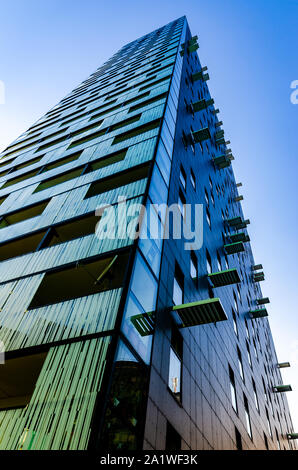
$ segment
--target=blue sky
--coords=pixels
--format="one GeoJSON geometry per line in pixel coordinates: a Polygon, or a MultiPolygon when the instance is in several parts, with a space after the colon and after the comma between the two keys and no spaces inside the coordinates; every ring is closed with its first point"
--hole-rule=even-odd
{"type": "Polygon", "coordinates": [[[199,36],[201,62],[208,67],[210,75],[209,87],[224,124],[225,134],[230,140],[235,160],[233,164],[237,180],[242,182],[243,206],[245,216],[251,220],[249,230],[256,262],[264,265],[266,280],[262,284],[263,294],[270,297],[271,303],[268,308],[279,361],[291,360],[292,368],[283,372],[284,382],[293,384],[294,391],[288,394],[294,425],[298,432],[298,331],[296,298],[298,273],[297,175],[298,171],[297,136],[298,106],[290,103],[291,82],[298,79],[298,0],[214,0],[210,2],[203,0],[131,0],[110,2],[97,0],[11,0],[1,4],[0,52],[1,56],[0,78],[6,85],[6,102],[0,106],[0,151],[53,106],[123,45],[172,20],[186,14],[192,33],[199,36]]]}

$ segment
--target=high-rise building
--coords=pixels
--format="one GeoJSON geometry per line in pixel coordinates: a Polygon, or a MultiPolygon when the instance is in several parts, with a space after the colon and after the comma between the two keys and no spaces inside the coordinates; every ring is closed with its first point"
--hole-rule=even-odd
{"type": "Polygon", "coordinates": [[[207,88],[208,72],[199,62],[197,37],[192,37],[186,19],[182,17],[126,45],[1,153],[0,172],[0,338],[6,361],[0,365],[0,449],[168,449],[295,449],[294,433],[285,394],[291,387],[283,384],[280,369],[289,364],[278,362],[267,317],[268,298],[263,297],[259,283],[265,278],[259,260],[254,261],[247,230],[249,222],[242,213],[241,200],[231,166],[233,157],[214,103],[207,88]],[[145,209],[143,219],[138,221],[141,203],[145,209]]]}

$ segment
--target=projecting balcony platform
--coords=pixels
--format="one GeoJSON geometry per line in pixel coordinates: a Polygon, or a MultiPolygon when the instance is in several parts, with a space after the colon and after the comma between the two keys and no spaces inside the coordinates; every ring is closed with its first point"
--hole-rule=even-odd
{"type": "Polygon", "coordinates": [[[185,46],[185,43],[182,44],[181,47],[180,55],[183,56],[184,54],[186,45],[187,45],[187,49],[188,53],[191,53],[196,51],[199,47],[199,45],[197,41],[198,40],[198,36],[194,36],[188,41],[187,42],[185,46]]]}
{"type": "Polygon", "coordinates": [[[236,217],[229,219],[226,221],[229,225],[237,230],[246,228],[249,223],[250,225],[250,223],[249,219],[245,220],[241,220],[243,219],[239,216],[237,217],[236,217]]]}
{"type": "Polygon", "coordinates": [[[208,127],[192,132],[191,135],[192,137],[194,142],[197,143],[207,140],[211,138],[210,132],[208,127]]]}
{"type": "Polygon", "coordinates": [[[259,265],[255,265],[251,268],[255,271],[258,270],[263,269],[263,268],[262,264],[257,264],[259,265]]]}
{"type": "Polygon", "coordinates": [[[288,432],[287,437],[289,440],[298,439],[298,433],[289,433],[288,432]]]}
{"type": "Polygon", "coordinates": [[[260,272],[258,273],[254,273],[253,276],[253,282],[260,282],[265,280],[264,272],[260,272]]]}
{"type": "Polygon", "coordinates": [[[153,334],[154,330],[155,322],[155,316],[154,312],[147,312],[149,313],[145,313],[132,316],[130,319],[132,323],[138,332],[142,337],[147,336],[153,334]]]}
{"type": "Polygon", "coordinates": [[[227,320],[227,316],[219,299],[220,298],[212,298],[204,300],[180,305],[173,307],[173,311],[177,313],[182,322],[181,328],[190,327],[205,324],[211,323],[215,323],[221,321],[227,320]]]}
{"type": "Polygon", "coordinates": [[[286,368],[290,367],[290,363],[288,362],[282,362],[284,363],[279,363],[277,364],[277,368],[286,368]]]}
{"type": "Polygon", "coordinates": [[[237,242],[241,242],[246,243],[244,242],[249,242],[250,240],[249,236],[244,233],[245,232],[238,232],[240,233],[236,233],[232,234],[229,236],[232,242],[233,243],[237,242]]]}
{"type": "Polygon", "coordinates": [[[229,285],[236,284],[241,282],[238,272],[236,268],[226,270],[208,274],[208,277],[212,283],[213,288],[229,285]]]}
{"type": "Polygon", "coordinates": [[[257,305],[262,305],[270,303],[270,301],[268,297],[267,298],[263,298],[257,299],[257,305]]]}
{"type": "Polygon", "coordinates": [[[210,106],[214,104],[214,100],[212,99],[207,100],[203,99],[192,103],[191,104],[191,105],[193,112],[198,112],[205,109],[210,106]]]}
{"type": "Polygon", "coordinates": [[[231,160],[228,155],[224,154],[218,156],[213,158],[213,161],[216,166],[220,169],[226,168],[227,167],[231,165],[231,160]]]}
{"type": "Polygon", "coordinates": [[[225,250],[228,255],[233,254],[239,253],[245,251],[245,249],[243,244],[244,243],[240,241],[238,242],[231,243],[229,244],[225,244],[224,247],[225,250]]]}
{"type": "Polygon", "coordinates": [[[210,78],[208,73],[202,73],[207,70],[207,67],[203,67],[201,71],[193,73],[191,76],[193,82],[200,80],[205,81],[209,80],[209,78],[210,78]]]}
{"type": "Polygon", "coordinates": [[[287,392],[292,391],[292,389],[291,385],[275,385],[277,386],[273,386],[273,392],[278,393],[287,392]]]}
{"type": "Polygon", "coordinates": [[[219,144],[223,144],[225,143],[224,136],[224,130],[220,130],[215,133],[215,140],[216,144],[221,145],[219,144]]]}
{"type": "Polygon", "coordinates": [[[268,316],[268,313],[266,308],[260,308],[262,309],[251,310],[249,313],[251,319],[263,318],[268,316]]]}

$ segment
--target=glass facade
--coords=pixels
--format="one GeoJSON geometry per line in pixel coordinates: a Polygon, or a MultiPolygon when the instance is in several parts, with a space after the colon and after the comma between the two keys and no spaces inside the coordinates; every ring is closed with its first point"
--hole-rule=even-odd
{"type": "Polygon", "coordinates": [[[186,18],[182,17],[128,44],[122,48],[11,144],[0,156],[0,339],[5,347],[5,363],[0,366],[0,450],[106,450],[222,448],[224,441],[231,448],[264,448],[264,432],[270,448],[290,448],[285,436],[293,429],[286,400],[271,399],[271,383],[282,383],[267,317],[253,321],[248,313],[262,295],[259,283],[254,282],[251,274],[254,261],[250,245],[245,241],[245,251],[237,254],[228,253],[223,245],[231,244],[231,236],[242,236],[234,224],[244,219],[240,202],[235,201],[237,191],[226,142],[206,82],[208,77],[197,56],[197,38],[191,36],[186,18]],[[178,204],[184,219],[178,219],[182,227],[187,215],[184,204],[203,204],[205,214],[199,222],[204,246],[185,250],[183,238],[167,238],[168,216],[166,205],[178,204]],[[212,314],[219,303],[225,312],[234,312],[224,321],[206,322],[205,313],[212,314]],[[237,271],[239,278],[234,286],[223,267],[237,271]],[[207,275],[221,275],[221,283],[215,286],[207,275]],[[205,301],[199,312],[187,305],[205,301]],[[264,389],[271,403],[270,410],[265,406],[264,389]],[[274,377],[264,376],[264,365],[274,377]],[[185,309],[175,314],[173,305],[185,309]],[[146,214],[141,218],[141,204],[146,214]],[[256,357],[249,355],[252,347],[256,357]]]}

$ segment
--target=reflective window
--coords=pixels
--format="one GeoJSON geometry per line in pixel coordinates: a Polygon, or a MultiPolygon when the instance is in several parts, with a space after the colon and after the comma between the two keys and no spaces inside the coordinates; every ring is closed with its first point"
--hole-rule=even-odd
{"type": "Polygon", "coordinates": [[[142,325],[142,316],[148,316],[152,319],[152,313],[155,309],[157,290],[157,283],[149,268],[139,253],[136,259],[130,286],[130,291],[127,300],[124,312],[124,318],[122,326],[122,330],[138,353],[147,364],[150,360],[152,338],[152,334],[143,335],[143,331],[140,328],[140,322],[142,325]]]}
{"type": "Polygon", "coordinates": [[[168,385],[170,389],[177,399],[181,402],[181,384],[182,366],[183,344],[183,340],[182,336],[176,327],[172,327],[170,354],[169,363],[169,374],[168,385]]]}
{"type": "Polygon", "coordinates": [[[234,373],[231,367],[229,365],[229,373],[230,385],[231,401],[233,409],[237,412],[238,410],[237,404],[236,391],[235,382],[234,373]]]}
{"type": "Polygon", "coordinates": [[[245,417],[246,427],[248,434],[252,440],[252,433],[250,417],[248,403],[246,396],[244,394],[244,399],[245,417]]]}

